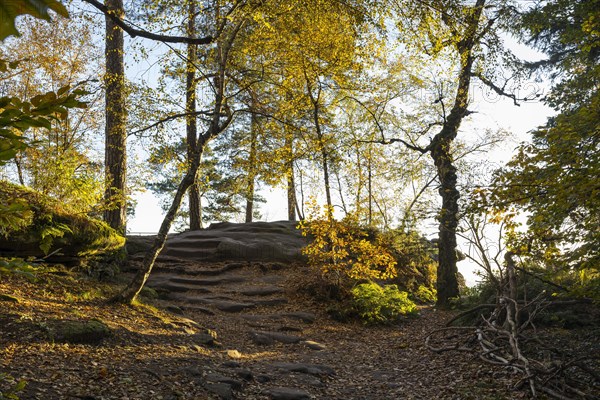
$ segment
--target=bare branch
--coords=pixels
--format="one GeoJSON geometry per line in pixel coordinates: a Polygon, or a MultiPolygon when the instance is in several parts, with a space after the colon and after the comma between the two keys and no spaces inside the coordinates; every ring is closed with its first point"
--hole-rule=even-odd
{"type": "Polygon", "coordinates": [[[96,0],[82,0],[91,5],[113,20],[114,23],[133,38],[137,37],[141,37],[165,43],[171,43],[204,44],[211,44],[215,39],[214,37],[210,36],[199,38],[195,38],[184,36],[174,36],[158,34],[135,28],[118,17],[103,4],[96,0]]]}

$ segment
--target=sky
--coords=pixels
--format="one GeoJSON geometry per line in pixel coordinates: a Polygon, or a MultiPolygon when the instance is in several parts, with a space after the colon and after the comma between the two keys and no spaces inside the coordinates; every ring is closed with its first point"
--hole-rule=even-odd
{"type": "MultiPolygon", "coordinates": [[[[503,129],[511,134],[510,139],[503,142],[490,152],[484,154],[485,159],[500,165],[506,163],[511,157],[517,145],[529,138],[528,132],[545,123],[548,117],[552,115],[553,111],[538,100],[523,102],[517,107],[511,99],[503,98],[485,89],[480,84],[474,83],[471,94],[472,103],[469,109],[476,112],[471,118],[462,125],[460,134],[463,138],[472,135],[477,135],[479,131],[486,129],[503,129]]],[[[135,216],[128,221],[128,231],[133,234],[152,234],[158,231],[164,215],[158,200],[150,191],[135,194],[137,203],[135,216]]],[[[260,194],[267,199],[266,203],[260,205],[260,211],[264,221],[275,221],[287,218],[287,205],[286,194],[283,188],[262,189],[260,194]]],[[[508,45],[518,57],[530,60],[540,59],[542,55],[506,36],[508,45]]],[[[528,97],[534,93],[539,93],[543,96],[548,88],[548,83],[538,82],[532,80],[521,85],[518,92],[519,97],[528,97]]],[[[464,275],[468,285],[472,286],[477,280],[475,265],[467,260],[459,263],[459,271],[464,275]]],[[[433,222],[422,228],[429,239],[436,237],[437,224],[433,222]]],[[[138,79],[141,74],[147,76],[152,74],[147,68],[133,73],[138,79]]],[[[468,251],[465,243],[459,241],[459,247],[464,251],[468,251]]]]}

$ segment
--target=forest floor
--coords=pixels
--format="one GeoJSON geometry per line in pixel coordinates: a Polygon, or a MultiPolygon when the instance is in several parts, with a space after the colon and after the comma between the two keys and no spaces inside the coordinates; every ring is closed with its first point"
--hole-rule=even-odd
{"type": "Polygon", "coordinates": [[[391,399],[515,399],[528,397],[527,389],[513,390],[515,379],[509,372],[481,362],[467,353],[433,353],[425,347],[425,337],[432,330],[443,326],[456,313],[428,307],[420,307],[419,315],[391,326],[370,327],[358,322],[337,322],[327,314],[328,304],[316,299],[310,291],[310,270],[305,265],[261,262],[202,262],[171,259],[157,265],[148,283],[155,291],[147,289],[140,305],[130,306],[110,303],[105,300],[117,292],[131,275],[121,274],[119,282],[102,283],[58,269],[52,272],[39,272],[34,282],[18,276],[1,277],[0,286],[0,355],[0,392],[8,386],[7,376],[28,383],[17,395],[22,399],[267,399],[391,399]],[[110,327],[110,335],[94,344],[66,343],[48,333],[57,322],[65,320],[98,320],[110,327]]]}

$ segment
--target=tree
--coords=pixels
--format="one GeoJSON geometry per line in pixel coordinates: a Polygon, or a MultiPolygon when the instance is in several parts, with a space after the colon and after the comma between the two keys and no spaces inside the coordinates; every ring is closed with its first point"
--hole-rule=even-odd
{"type": "Polygon", "coordinates": [[[100,209],[102,192],[101,163],[96,150],[89,143],[96,140],[104,116],[101,104],[101,95],[92,76],[101,68],[100,49],[92,41],[94,25],[74,13],[69,19],[60,18],[50,24],[31,18],[23,18],[19,24],[21,38],[10,41],[0,49],[0,57],[19,61],[14,63],[16,68],[0,73],[1,89],[4,95],[30,99],[47,91],[55,91],[62,87],[83,88],[91,92],[84,97],[88,108],[72,110],[65,119],[55,122],[51,130],[38,128],[28,130],[24,135],[32,144],[14,158],[14,180],[30,187],[61,202],[76,211],[86,213],[100,209]]]}
{"type": "Polygon", "coordinates": [[[111,16],[122,19],[124,15],[123,0],[106,0],[107,13],[105,17],[106,23],[105,51],[106,69],[104,78],[105,88],[106,119],[105,130],[105,173],[106,177],[105,190],[105,200],[107,204],[103,219],[114,229],[124,234],[126,230],[126,141],[127,137],[126,128],[125,84],[124,61],[124,46],[123,31],[111,16]]]}
{"type": "Polygon", "coordinates": [[[200,166],[202,154],[208,142],[227,128],[233,119],[233,113],[228,103],[227,88],[227,74],[229,58],[241,28],[247,22],[248,14],[238,9],[236,4],[228,4],[224,6],[216,0],[214,11],[214,26],[224,26],[221,34],[217,40],[215,48],[208,50],[212,52],[210,60],[214,63],[215,68],[212,75],[213,100],[211,110],[207,113],[210,117],[204,133],[199,135],[195,146],[196,150],[188,162],[188,167],[177,188],[173,200],[150,250],[146,254],[140,268],[132,280],[120,294],[115,297],[116,301],[130,303],[134,301],[150,275],[156,259],[164,246],[169,231],[179,209],[184,196],[188,189],[195,181],[200,166]]]}
{"type": "MultiPolygon", "coordinates": [[[[437,304],[444,307],[449,305],[450,299],[459,296],[457,261],[457,245],[456,232],[459,220],[459,203],[460,193],[457,188],[457,169],[454,164],[452,152],[452,145],[458,134],[463,119],[468,115],[469,92],[476,59],[478,46],[495,21],[493,18],[483,18],[486,0],[478,0],[472,5],[467,5],[462,2],[450,1],[435,5],[425,4],[418,8],[417,28],[430,40],[432,46],[429,50],[438,54],[447,48],[453,49],[458,66],[454,98],[450,109],[446,112],[444,99],[441,95],[437,102],[442,104],[442,121],[430,125],[426,128],[425,133],[438,124],[442,127],[427,146],[414,145],[414,141],[395,140],[401,142],[410,149],[425,154],[429,154],[435,165],[440,185],[439,193],[443,202],[438,216],[439,226],[437,285],[438,299],[437,304]]],[[[405,30],[414,29],[415,22],[408,19],[405,30]]]]}
{"type": "Polygon", "coordinates": [[[598,230],[600,210],[600,92],[600,44],[597,38],[600,25],[597,15],[600,2],[593,0],[566,1],[554,0],[538,4],[524,13],[518,26],[523,40],[546,53],[547,59],[525,64],[535,73],[549,73],[555,82],[544,101],[560,113],[532,133],[532,141],[519,146],[517,153],[505,168],[498,171],[484,205],[490,204],[509,220],[523,212],[527,212],[527,229],[523,232],[515,229],[509,239],[512,250],[553,273],[555,279],[572,280],[574,271],[576,285],[587,287],[588,295],[598,296],[597,283],[600,278],[600,234],[598,230]]]}
{"type": "MultiPolygon", "coordinates": [[[[195,147],[197,140],[196,91],[197,86],[196,81],[196,63],[198,62],[197,51],[197,46],[193,44],[187,44],[186,73],[186,113],[189,113],[186,117],[187,157],[190,161],[196,151],[195,147]]],[[[198,230],[202,228],[201,204],[198,184],[194,182],[188,191],[189,217],[189,224],[190,230],[198,230]]],[[[196,5],[194,0],[188,0],[188,18],[187,35],[193,38],[196,34],[196,5]]]]}

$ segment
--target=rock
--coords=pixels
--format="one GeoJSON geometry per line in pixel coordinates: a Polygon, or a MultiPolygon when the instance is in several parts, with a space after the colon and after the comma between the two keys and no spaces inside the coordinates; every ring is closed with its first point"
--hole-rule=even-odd
{"type": "Polygon", "coordinates": [[[140,294],[142,296],[148,299],[158,299],[159,297],[159,295],[157,291],[151,287],[147,286],[144,286],[141,291],[140,294]]]}
{"type": "Polygon", "coordinates": [[[85,344],[97,344],[112,333],[106,324],[98,320],[80,321],[62,321],[58,320],[49,324],[48,329],[50,335],[52,339],[61,342],[85,344]]]}
{"type": "Polygon", "coordinates": [[[286,325],[283,325],[276,329],[283,332],[302,332],[303,330],[303,329],[298,327],[286,325]]]}
{"type": "Polygon", "coordinates": [[[192,311],[195,312],[199,312],[208,315],[215,315],[215,312],[209,309],[204,307],[192,306],[186,306],[186,310],[192,311]]]}
{"type": "Polygon", "coordinates": [[[196,231],[189,231],[169,236],[165,247],[160,256],[174,256],[187,259],[209,261],[230,261],[235,260],[267,262],[276,261],[287,264],[295,261],[304,259],[300,250],[306,245],[307,241],[296,227],[296,223],[287,221],[274,222],[232,223],[225,222],[212,224],[209,228],[196,231]]]}
{"type": "Polygon", "coordinates": [[[239,377],[247,381],[251,381],[253,378],[253,374],[250,370],[242,369],[236,372],[239,377]]]}
{"type": "Polygon", "coordinates": [[[237,350],[227,350],[226,353],[229,357],[234,359],[238,359],[242,358],[242,354],[237,350]]]}
{"type": "Polygon", "coordinates": [[[228,368],[240,368],[241,366],[241,364],[235,361],[227,361],[223,363],[222,366],[228,368]]]}
{"type": "Polygon", "coordinates": [[[293,363],[278,362],[271,365],[274,367],[283,370],[290,372],[296,372],[308,374],[316,376],[327,375],[334,375],[335,373],[331,367],[323,365],[315,364],[293,363]]]}
{"type": "Polygon", "coordinates": [[[275,341],[272,337],[258,333],[251,333],[250,336],[252,341],[257,344],[260,345],[271,345],[275,343],[275,341]]]}
{"type": "Polygon", "coordinates": [[[311,398],[310,394],[302,390],[293,388],[280,387],[276,388],[268,389],[265,394],[267,394],[273,400],[307,400],[311,398]]]}
{"type": "Polygon", "coordinates": [[[214,346],[217,344],[216,341],[216,333],[200,332],[202,333],[197,333],[193,335],[192,336],[193,341],[197,344],[207,346],[214,346]]]}
{"type": "Polygon", "coordinates": [[[250,287],[245,289],[241,291],[242,294],[248,296],[266,296],[274,294],[282,293],[284,291],[281,287],[273,286],[258,286],[254,287],[250,287]]]}
{"type": "Polygon", "coordinates": [[[270,345],[275,341],[280,342],[286,344],[292,344],[297,343],[302,339],[299,337],[276,332],[256,331],[250,333],[251,338],[256,344],[270,345]]]}
{"type": "Polygon", "coordinates": [[[303,344],[304,344],[308,347],[313,350],[321,351],[326,349],[326,346],[317,342],[311,341],[304,341],[303,344]]]}
{"type": "Polygon", "coordinates": [[[32,222],[15,229],[11,229],[8,235],[0,237],[0,255],[24,258],[30,257],[43,258],[49,263],[66,263],[78,265],[83,262],[88,262],[92,274],[108,276],[115,273],[118,265],[123,263],[125,259],[125,238],[102,221],[88,217],[83,213],[69,211],[62,206],[60,202],[32,189],[2,181],[0,185],[0,204],[11,204],[16,199],[22,199],[27,205],[32,214],[31,218],[32,222]],[[40,241],[44,238],[47,231],[53,229],[57,231],[47,237],[49,247],[43,251],[40,247],[40,241]]]}
{"type": "Polygon", "coordinates": [[[258,300],[254,300],[254,303],[259,306],[273,306],[283,304],[287,304],[288,300],[284,298],[273,298],[275,299],[258,300]]]}
{"type": "Polygon", "coordinates": [[[260,383],[266,383],[272,381],[273,378],[269,375],[263,374],[261,374],[256,376],[256,381],[260,383]]]}
{"type": "Polygon", "coordinates": [[[179,307],[174,305],[168,305],[166,308],[166,310],[174,314],[181,315],[183,315],[184,312],[183,312],[182,308],[179,307]]]}
{"type": "Polygon", "coordinates": [[[239,312],[249,308],[253,308],[257,305],[253,303],[239,303],[231,301],[215,301],[211,304],[221,311],[226,312],[239,312]]]}
{"type": "Polygon", "coordinates": [[[206,383],[204,386],[207,390],[217,395],[224,400],[228,400],[233,399],[233,393],[232,388],[229,384],[223,383],[206,383]]]}
{"type": "Polygon", "coordinates": [[[224,300],[216,298],[204,297],[193,297],[185,299],[185,300],[191,303],[197,303],[209,305],[214,307],[221,311],[226,312],[239,312],[249,308],[253,308],[257,305],[254,303],[243,303],[237,302],[230,300],[224,300]]]}
{"type": "Polygon", "coordinates": [[[188,366],[190,367],[185,367],[180,371],[185,374],[193,376],[198,377],[203,375],[203,370],[201,367],[195,366],[188,366]]]}
{"type": "Polygon", "coordinates": [[[304,312],[298,311],[300,312],[293,312],[281,314],[282,316],[286,317],[300,320],[306,323],[312,323],[314,322],[316,318],[315,314],[313,314],[308,312],[304,312]]]}
{"type": "Polygon", "coordinates": [[[301,374],[296,376],[295,377],[295,381],[299,384],[303,386],[306,385],[314,387],[323,387],[325,386],[323,382],[317,377],[310,375],[301,374]]]}
{"type": "Polygon", "coordinates": [[[233,378],[228,377],[220,374],[214,373],[208,373],[204,378],[206,381],[216,383],[223,383],[227,384],[236,391],[242,387],[242,382],[233,378]]]}
{"type": "MultiPolygon", "coordinates": [[[[182,293],[192,291],[196,293],[213,293],[210,289],[203,287],[191,285],[181,284],[170,282],[166,282],[159,285],[161,286],[155,288],[158,290],[167,291],[165,292],[182,293]]],[[[153,286],[158,284],[152,283],[153,286]]]]}
{"type": "Polygon", "coordinates": [[[203,278],[203,279],[184,277],[174,277],[170,278],[170,282],[203,288],[205,286],[214,286],[226,284],[231,283],[236,283],[245,282],[247,278],[240,276],[222,276],[224,277],[203,278]]]}

